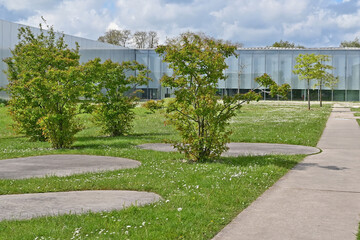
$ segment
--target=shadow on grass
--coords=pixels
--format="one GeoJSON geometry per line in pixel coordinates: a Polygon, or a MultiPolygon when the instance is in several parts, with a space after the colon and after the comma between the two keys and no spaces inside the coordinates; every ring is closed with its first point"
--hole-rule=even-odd
{"type": "Polygon", "coordinates": [[[99,149],[112,148],[117,149],[130,148],[137,145],[129,142],[126,142],[116,141],[116,139],[110,139],[107,141],[101,138],[88,138],[90,139],[83,140],[79,140],[73,145],[71,149],[78,149],[76,150],[85,149],[99,149]]]}
{"type": "Polygon", "coordinates": [[[86,137],[84,136],[76,137],[76,140],[82,142],[92,140],[90,141],[97,140],[134,140],[153,139],[159,139],[156,137],[161,136],[166,136],[175,135],[172,133],[134,133],[136,134],[132,134],[121,136],[92,136],[86,137]]]}
{"type": "Polygon", "coordinates": [[[297,164],[298,164],[298,160],[296,159],[300,158],[295,156],[301,156],[305,157],[305,155],[291,155],[293,156],[285,155],[266,155],[264,156],[250,156],[228,157],[223,157],[218,161],[217,162],[219,163],[228,165],[245,167],[257,165],[258,166],[265,166],[272,165],[277,166],[283,168],[291,168],[297,164]]]}
{"type": "Polygon", "coordinates": [[[136,134],[131,134],[127,136],[130,137],[134,137],[139,138],[137,137],[142,137],[147,136],[145,137],[152,136],[162,136],[175,135],[175,133],[134,133],[136,134]]]}
{"type": "Polygon", "coordinates": [[[158,142],[162,142],[166,140],[166,136],[173,135],[170,133],[144,133],[142,134],[134,134],[123,136],[117,136],[115,137],[107,136],[81,137],[77,137],[74,145],[72,146],[76,149],[93,148],[97,149],[105,147],[104,145],[115,148],[126,148],[133,147],[139,144],[139,142],[147,142],[153,140],[158,140],[158,142]],[[160,139],[155,136],[164,136],[164,139],[160,139]]]}
{"type": "MultiPolygon", "coordinates": [[[[15,136],[0,137],[0,139],[6,140],[19,139],[23,138],[26,139],[26,136],[18,135],[13,135],[15,136]]],[[[28,139],[29,142],[35,142],[37,141],[32,141],[28,139]]]]}

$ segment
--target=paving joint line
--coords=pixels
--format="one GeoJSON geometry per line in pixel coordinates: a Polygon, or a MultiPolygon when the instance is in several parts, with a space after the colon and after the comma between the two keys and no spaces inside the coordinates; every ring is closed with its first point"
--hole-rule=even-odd
{"type": "Polygon", "coordinates": [[[305,190],[311,191],[315,191],[330,192],[345,193],[349,193],[360,194],[360,191],[355,191],[339,190],[324,189],[320,189],[304,188],[288,187],[281,187],[284,189],[289,189],[300,190],[307,191],[305,190]]]}

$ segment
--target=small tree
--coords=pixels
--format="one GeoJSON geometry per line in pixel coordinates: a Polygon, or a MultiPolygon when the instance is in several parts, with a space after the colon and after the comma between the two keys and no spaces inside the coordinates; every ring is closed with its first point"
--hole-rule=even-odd
{"type": "Polygon", "coordinates": [[[332,93],[333,96],[333,94],[334,88],[337,87],[337,86],[339,82],[339,77],[337,76],[336,78],[333,74],[327,73],[326,73],[324,77],[325,81],[324,82],[324,86],[330,88],[332,93]]]}
{"type": "Polygon", "coordinates": [[[317,81],[314,87],[319,85],[320,95],[320,106],[322,106],[322,87],[324,86],[334,88],[338,81],[338,78],[336,78],[326,70],[334,69],[331,65],[324,64],[329,60],[329,56],[325,55],[305,54],[300,54],[296,59],[297,63],[294,68],[293,72],[298,75],[300,80],[307,80],[307,88],[308,108],[310,111],[310,84],[313,79],[317,81]]]}
{"type": "Polygon", "coordinates": [[[311,81],[318,78],[318,72],[317,67],[319,67],[318,63],[319,59],[317,55],[313,54],[299,54],[299,55],[296,59],[297,64],[294,67],[294,68],[293,72],[298,75],[300,80],[306,80],[307,84],[307,90],[308,106],[309,111],[311,107],[310,104],[310,85],[311,81]]]}
{"type": "Polygon", "coordinates": [[[119,63],[108,60],[101,64],[101,59],[97,58],[85,64],[85,74],[89,79],[93,79],[93,86],[92,97],[96,105],[95,112],[95,120],[102,128],[104,132],[113,136],[119,136],[128,133],[131,128],[131,123],[134,117],[132,110],[137,105],[133,102],[137,99],[135,96],[127,96],[132,94],[131,88],[134,88],[138,84],[142,85],[147,83],[149,79],[146,75],[148,71],[144,65],[139,64],[136,62],[125,62],[119,63]],[[136,70],[137,72],[136,76],[133,74],[136,70]]]}
{"type": "Polygon", "coordinates": [[[283,98],[283,99],[287,99],[287,95],[290,90],[290,85],[288,84],[284,84],[280,86],[271,78],[271,76],[266,73],[264,73],[264,74],[260,76],[255,78],[255,83],[256,81],[259,85],[259,88],[262,87],[264,88],[260,90],[264,92],[264,93],[268,93],[271,97],[279,96],[283,98]]]}
{"type": "Polygon", "coordinates": [[[7,90],[11,98],[10,103],[10,113],[15,123],[15,129],[29,137],[33,140],[46,140],[50,142],[54,148],[65,148],[70,146],[74,140],[74,135],[81,129],[75,118],[76,114],[76,105],[80,96],[82,95],[84,83],[79,66],[79,46],[75,49],[69,49],[65,43],[63,34],[57,38],[52,26],[46,33],[40,24],[40,35],[34,35],[29,27],[19,29],[19,42],[12,51],[12,56],[4,60],[8,67],[7,73],[9,82],[7,90]]]}
{"type": "Polygon", "coordinates": [[[332,73],[327,72],[335,67],[332,66],[327,64],[324,64],[329,61],[329,56],[327,55],[317,55],[318,62],[314,65],[314,68],[316,72],[316,81],[317,81],[314,86],[315,87],[319,87],[319,91],[320,95],[319,97],[320,103],[320,107],[322,107],[322,86],[329,87],[332,89],[336,86],[338,82],[338,78],[335,78],[332,73]]]}
{"type": "Polygon", "coordinates": [[[259,99],[262,96],[252,91],[244,95],[226,96],[222,99],[217,94],[218,81],[227,79],[224,71],[227,67],[225,59],[235,54],[236,46],[227,44],[219,40],[215,40],[210,38],[192,33],[186,33],[175,39],[169,39],[167,46],[159,46],[155,51],[163,56],[165,61],[169,63],[169,67],[173,69],[173,76],[164,75],[161,82],[166,86],[174,88],[175,100],[169,104],[167,111],[168,122],[174,125],[180,133],[182,140],[173,144],[177,149],[185,154],[190,160],[202,162],[211,160],[219,156],[227,149],[226,145],[229,141],[230,132],[227,128],[231,117],[235,116],[235,110],[240,108],[242,103],[255,99],[259,99]]]}
{"type": "Polygon", "coordinates": [[[244,70],[246,67],[246,65],[244,64],[239,64],[238,67],[238,73],[237,71],[238,77],[238,81],[237,94],[240,94],[241,82],[241,75],[242,75],[244,70]]]}

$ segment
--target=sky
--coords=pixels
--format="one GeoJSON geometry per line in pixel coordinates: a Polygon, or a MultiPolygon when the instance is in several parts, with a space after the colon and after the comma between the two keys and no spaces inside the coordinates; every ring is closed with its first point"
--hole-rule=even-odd
{"type": "Polygon", "coordinates": [[[132,31],[157,31],[162,44],[168,37],[175,37],[185,31],[203,32],[215,38],[243,43],[245,47],[263,47],[272,45],[276,41],[283,40],[309,47],[336,47],[344,40],[353,40],[360,35],[360,0],[26,0],[0,0],[0,19],[37,27],[42,22],[41,15],[45,18],[48,24],[54,26],[55,30],[68,34],[95,40],[109,29],[128,29],[132,31]]]}

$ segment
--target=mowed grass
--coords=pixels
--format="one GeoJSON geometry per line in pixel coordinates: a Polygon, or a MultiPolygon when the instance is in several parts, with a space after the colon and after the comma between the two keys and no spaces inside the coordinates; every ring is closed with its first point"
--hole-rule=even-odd
{"type": "MultiPolygon", "coordinates": [[[[355,112],[354,115],[356,117],[360,117],[360,108],[351,108],[350,110],[354,112],[355,112]]],[[[356,119],[356,120],[360,127],[360,119],[356,119]]]]}
{"type": "MultiPolygon", "coordinates": [[[[144,143],[178,139],[179,137],[171,126],[164,125],[164,117],[158,112],[150,114],[144,108],[137,108],[133,134],[122,137],[110,137],[102,136],[99,128],[93,125],[90,114],[81,116],[86,128],[77,135],[77,140],[72,149],[62,150],[51,149],[49,143],[30,142],[25,138],[10,131],[11,121],[4,108],[0,108],[0,159],[47,154],[87,154],[124,157],[139,160],[142,164],[139,168],[95,173],[80,174],[66,177],[52,177],[17,180],[0,180],[0,194],[12,194],[88,190],[134,190],[154,192],[162,196],[162,201],[142,207],[131,207],[124,210],[104,213],[89,213],[81,215],[67,215],[52,217],[42,217],[29,220],[0,222],[0,239],[210,239],[237,215],[296,164],[303,159],[304,155],[288,156],[279,155],[254,157],[220,158],[216,162],[199,164],[185,163],[183,154],[158,152],[138,149],[136,145],[144,143]]],[[[299,144],[315,146],[322,132],[330,112],[330,106],[319,108],[315,106],[311,111],[306,110],[306,106],[299,103],[285,102],[270,102],[245,105],[233,120],[232,125],[233,134],[230,140],[238,142],[269,142],[299,144]]]]}
{"type": "Polygon", "coordinates": [[[301,145],[312,146],[316,146],[324,128],[330,111],[330,105],[327,105],[321,108],[313,103],[311,111],[307,110],[304,104],[300,102],[296,103],[282,102],[272,102],[265,104],[261,103],[245,105],[241,108],[239,114],[232,119],[232,128],[233,134],[231,137],[231,141],[236,142],[256,142],[279,143],[301,145]]]}

